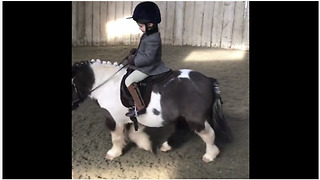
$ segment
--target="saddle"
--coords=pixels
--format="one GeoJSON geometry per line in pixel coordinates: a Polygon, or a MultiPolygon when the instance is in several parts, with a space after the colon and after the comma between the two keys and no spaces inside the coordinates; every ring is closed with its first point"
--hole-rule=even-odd
{"type": "MultiPolygon", "coordinates": [[[[140,92],[145,104],[145,107],[149,107],[148,106],[150,102],[151,94],[153,87],[154,84],[162,82],[167,79],[170,78],[174,71],[170,70],[169,71],[161,74],[155,75],[150,76],[138,83],[138,85],[140,92]]],[[[123,76],[120,87],[120,91],[121,101],[124,106],[128,108],[133,106],[134,104],[134,102],[125,84],[125,79],[135,70],[128,68],[127,71],[127,73],[123,76]]]]}

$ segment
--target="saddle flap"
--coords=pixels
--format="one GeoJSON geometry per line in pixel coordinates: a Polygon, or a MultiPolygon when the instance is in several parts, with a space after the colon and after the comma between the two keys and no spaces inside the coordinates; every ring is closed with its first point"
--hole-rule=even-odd
{"type": "MultiPolygon", "coordinates": [[[[154,83],[155,84],[161,82],[169,78],[172,73],[172,70],[169,71],[158,75],[153,75],[148,77],[142,81],[138,83],[139,89],[142,97],[147,108],[148,104],[149,106],[152,91],[154,83]]],[[[127,72],[123,77],[120,85],[121,87],[120,88],[121,92],[120,93],[121,97],[121,101],[124,106],[130,108],[128,107],[132,107],[134,105],[133,100],[125,84],[125,80],[134,70],[128,68],[127,71],[127,72]]]]}

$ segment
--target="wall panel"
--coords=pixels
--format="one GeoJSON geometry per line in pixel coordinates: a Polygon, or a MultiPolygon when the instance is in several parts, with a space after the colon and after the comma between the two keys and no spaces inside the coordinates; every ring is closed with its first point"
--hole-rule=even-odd
{"type": "MultiPolygon", "coordinates": [[[[163,44],[170,45],[187,45],[209,47],[215,47],[231,49],[249,49],[249,6],[247,1],[155,1],[161,11],[162,17],[162,21],[159,25],[162,40],[163,44]]],[[[138,45],[141,36],[138,27],[132,19],[125,19],[132,15],[134,8],[142,1],[72,1],[72,42],[73,46],[99,46],[125,44],[126,45],[138,45]]]]}

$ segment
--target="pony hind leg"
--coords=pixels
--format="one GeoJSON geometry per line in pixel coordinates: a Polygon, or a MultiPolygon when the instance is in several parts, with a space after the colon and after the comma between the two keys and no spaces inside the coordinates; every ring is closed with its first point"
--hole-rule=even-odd
{"type": "Polygon", "coordinates": [[[190,132],[189,127],[187,123],[183,117],[179,116],[176,120],[176,122],[169,128],[171,129],[167,131],[170,135],[164,143],[163,141],[161,148],[159,149],[163,152],[166,152],[172,149],[173,148],[178,148],[187,140],[189,136],[188,135],[190,132]]]}
{"type": "Polygon", "coordinates": [[[215,134],[213,129],[206,120],[204,124],[204,129],[200,131],[195,130],[195,133],[199,135],[206,144],[206,153],[203,155],[202,160],[207,163],[212,162],[216,157],[219,153],[219,149],[218,148],[214,143],[215,138],[215,134]]]}
{"type": "Polygon", "coordinates": [[[165,141],[161,146],[160,150],[163,152],[167,152],[171,150],[173,148],[169,145],[168,141],[165,141]]]}

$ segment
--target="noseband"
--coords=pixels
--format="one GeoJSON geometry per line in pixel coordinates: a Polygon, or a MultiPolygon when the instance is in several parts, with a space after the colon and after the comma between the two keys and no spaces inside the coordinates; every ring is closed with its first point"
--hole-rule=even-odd
{"type": "Polygon", "coordinates": [[[74,82],[74,80],[72,77],[72,87],[75,91],[77,93],[78,97],[76,100],[72,100],[72,106],[76,105],[77,104],[82,100],[83,100],[84,97],[82,96],[78,90],[78,89],[74,82]]]}

